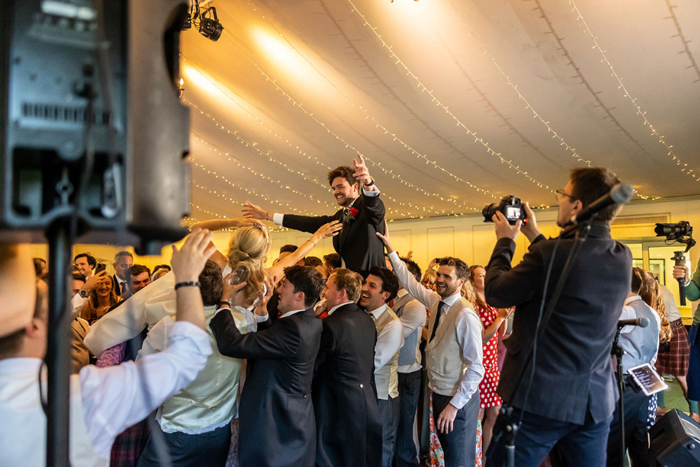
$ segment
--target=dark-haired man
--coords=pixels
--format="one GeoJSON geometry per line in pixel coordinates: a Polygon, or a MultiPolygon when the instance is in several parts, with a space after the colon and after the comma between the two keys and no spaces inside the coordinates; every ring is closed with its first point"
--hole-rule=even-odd
{"type": "Polygon", "coordinates": [[[81,253],[74,257],[73,263],[79,273],[83,274],[87,281],[92,275],[97,264],[96,258],[88,253],[81,253]]]}
{"type": "MultiPolygon", "coordinates": [[[[516,421],[522,417],[515,444],[515,464],[519,466],[539,465],[554,445],[558,445],[567,465],[605,465],[606,442],[615,404],[615,381],[610,355],[617,322],[631,283],[632,260],[629,248],[611,238],[609,225],[619,207],[612,206],[600,212],[593,221],[587,240],[583,243],[546,329],[541,330],[537,344],[537,358],[534,370],[530,358],[545,288],[549,299],[575,241],[575,230],[567,229],[560,234],[561,240],[547,239],[538,231],[535,215],[526,204],[527,223],[511,226],[500,211],[493,216],[498,240],[486,270],[485,299],[490,305],[501,308],[517,306],[511,337],[505,341],[508,352],[505,358],[497,393],[514,408],[516,421]],[[510,267],[520,227],[532,244],[518,266],[510,267]],[[525,376],[516,392],[517,376],[522,369],[525,376]],[[551,266],[550,283],[544,280],[551,266]]],[[[557,223],[561,228],[594,201],[609,192],[619,181],[613,173],[603,168],[581,168],[573,170],[565,188],[557,192],[559,203],[557,223]]],[[[495,432],[488,459],[489,466],[500,466],[506,463],[505,436],[497,440],[495,432]]],[[[497,426],[503,421],[500,415],[497,426]]]]}
{"type": "Polygon", "coordinates": [[[151,283],[151,273],[149,268],[144,265],[138,264],[133,264],[128,271],[128,283],[127,281],[129,296],[133,295],[151,283]]]}
{"type": "Polygon", "coordinates": [[[461,290],[468,277],[468,268],[465,262],[457,258],[445,257],[440,260],[435,284],[436,291],[426,289],[408,269],[393,248],[387,231],[387,235],[378,235],[385,243],[391,263],[400,282],[411,295],[431,310],[428,330],[429,338],[425,350],[429,386],[432,391],[433,413],[437,415],[436,426],[447,466],[471,466],[475,465],[476,431],[480,401],[478,386],[484,374],[481,322],[471,306],[461,295],[461,290]]]}
{"type": "MultiPolygon", "coordinates": [[[[283,259],[292,253],[298,250],[298,245],[288,244],[284,244],[280,249],[280,253],[277,259],[274,260],[273,265],[275,265],[283,259]]],[[[305,258],[301,258],[295,265],[305,266],[305,258]]]]}
{"type": "Polygon", "coordinates": [[[354,169],[346,166],[342,166],[330,171],[328,175],[328,180],[338,205],[343,207],[332,216],[304,216],[274,213],[251,204],[244,204],[243,212],[246,217],[270,220],[281,226],[312,233],[325,224],[334,220],[340,220],[344,223],[340,234],[333,238],[334,249],[340,254],[345,267],[356,272],[366,271],[375,266],[384,267],[382,243],[376,237],[376,232],[384,233],[384,223],[385,207],[379,196],[379,191],[370,175],[363,157],[358,153],[359,162],[353,159],[354,169]]]}
{"type": "Polygon", "coordinates": [[[397,428],[399,420],[398,379],[397,369],[399,351],[403,344],[403,330],[401,322],[392,309],[386,303],[394,299],[398,291],[399,285],[395,275],[390,270],[380,267],[374,267],[370,271],[362,286],[360,304],[374,320],[377,334],[377,341],[375,347],[374,370],[374,377],[377,390],[378,407],[382,425],[382,467],[391,467],[394,454],[397,428]]]}
{"type": "MultiPolygon", "coordinates": [[[[266,329],[241,335],[229,311],[219,312],[210,323],[220,353],[227,356],[248,359],[247,379],[242,393],[239,412],[240,422],[240,435],[238,460],[240,465],[273,466],[285,465],[304,466],[314,465],[316,454],[316,429],[311,390],[315,360],[320,347],[322,324],[315,314],[313,308],[323,288],[322,275],[312,267],[292,266],[284,270],[285,275],[277,288],[279,295],[278,309],[281,315],[266,329]]],[[[268,293],[263,301],[270,299],[268,293]]]]}
{"type": "Polygon", "coordinates": [[[382,431],[374,388],[374,350],[376,342],[376,332],[373,319],[355,304],[360,298],[363,279],[359,274],[346,269],[337,269],[329,276],[324,289],[326,299],[327,317],[323,319],[323,329],[319,354],[316,363],[313,396],[317,427],[317,446],[316,465],[320,467],[345,466],[359,466],[378,467],[381,463],[381,435],[382,431]]]}

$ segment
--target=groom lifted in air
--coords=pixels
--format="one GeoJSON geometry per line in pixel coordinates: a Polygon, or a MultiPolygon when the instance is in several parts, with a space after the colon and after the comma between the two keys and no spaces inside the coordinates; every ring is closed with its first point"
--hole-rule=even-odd
{"type": "Polygon", "coordinates": [[[384,224],[385,208],[379,196],[380,192],[370,175],[362,155],[358,153],[359,160],[353,159],[354,169],[347,166],[341,166],[328,172],[328,180],[338,204],[343,207],[331,216],[303,216],[270,212],[251,204],[245,204],[242,211],[246,217],[269,220],[280,226],[307,232],[314,232],[323,225],[334,220],[342,221],[343,227],[339,235],[333,237],[333,244],[336,251],[341,256],[345,267],[355,272],[366,271],[375,266],[385,267],[382,242],[377,238],[376,233],[385,234],[384,224]]]}

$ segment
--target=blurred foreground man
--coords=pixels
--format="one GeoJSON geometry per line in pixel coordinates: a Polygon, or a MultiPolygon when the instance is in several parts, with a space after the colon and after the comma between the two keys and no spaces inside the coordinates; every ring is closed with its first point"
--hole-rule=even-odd
{"type": "MultiPolygon", "coordinates": [[[[172,263],[177,281],[182,284],[177,288],[177,322],[173,329],[169,347],[159,354],[149,356],[138,362],[130,362],[104,369],[89,365],[71,377],[70,400],[70,458],[72,466],[108,466],[114,438],[127,427],[144,418],[167,399],[194,380],[212,351],[208,336],[203,329],[205,323],[201,296],[196,281],[214,247],[209,245],[212,235],[206,231],[196,231],[186,241],[180,251],[174,251],[172,263]]],[[[37,298],[31,321],[21,329],[0,339],[0,462],[1,466],[45,466],[46,420],[40,396],[41,386],[46,387],[45,379],[40,385],[39,375],[47,344],[48,289],[44,281],[36,281],[37,298]]],[[[33,270],[26,278],[27,283],[35,282],[33,270]]],[[[0,276],[0,283],[8,279],[4,276],[0,276]]]]}

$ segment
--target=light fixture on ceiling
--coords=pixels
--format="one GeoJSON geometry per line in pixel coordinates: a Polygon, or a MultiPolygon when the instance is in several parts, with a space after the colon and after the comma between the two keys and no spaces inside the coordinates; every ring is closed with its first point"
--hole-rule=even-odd
{"type": "Polygon", "coordinates": [[[200,9],[200,7],[212,2],[204,0],[200,6],[200,0],[192,0],[189,13],[183,22],[182,29],[190,29],[194,26],[205,37],[215,42],[220,38],[224,28],[219,20],[214,6],[210,6],[200,9]]]}

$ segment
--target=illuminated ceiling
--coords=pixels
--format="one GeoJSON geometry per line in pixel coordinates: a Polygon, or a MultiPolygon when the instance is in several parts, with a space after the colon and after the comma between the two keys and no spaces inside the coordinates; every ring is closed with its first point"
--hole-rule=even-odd
{"type": "Polygon", "coordinates": [[[671,197],[700,194],[700,16],[700,3],[695,0],[420,0],[366,0],[252,1],[214,0],[224,31],[217,43],[189,30],[182,35],[182,73],[185,83],[184,102],[192,108],[192,218],[238,217],[242,202],[251,202],[272,211],[311,214],[332,213],[336,208],[325,177],[330,168],[351,162],[357,151],[363,153],[382,193],[391,219],[475,212],[502,195],[515,194],[535,205],[554,204],[554,190],[564,186],[570,169],[587,165],[608,166],[637,189],[640,197],[671,197]]]}

